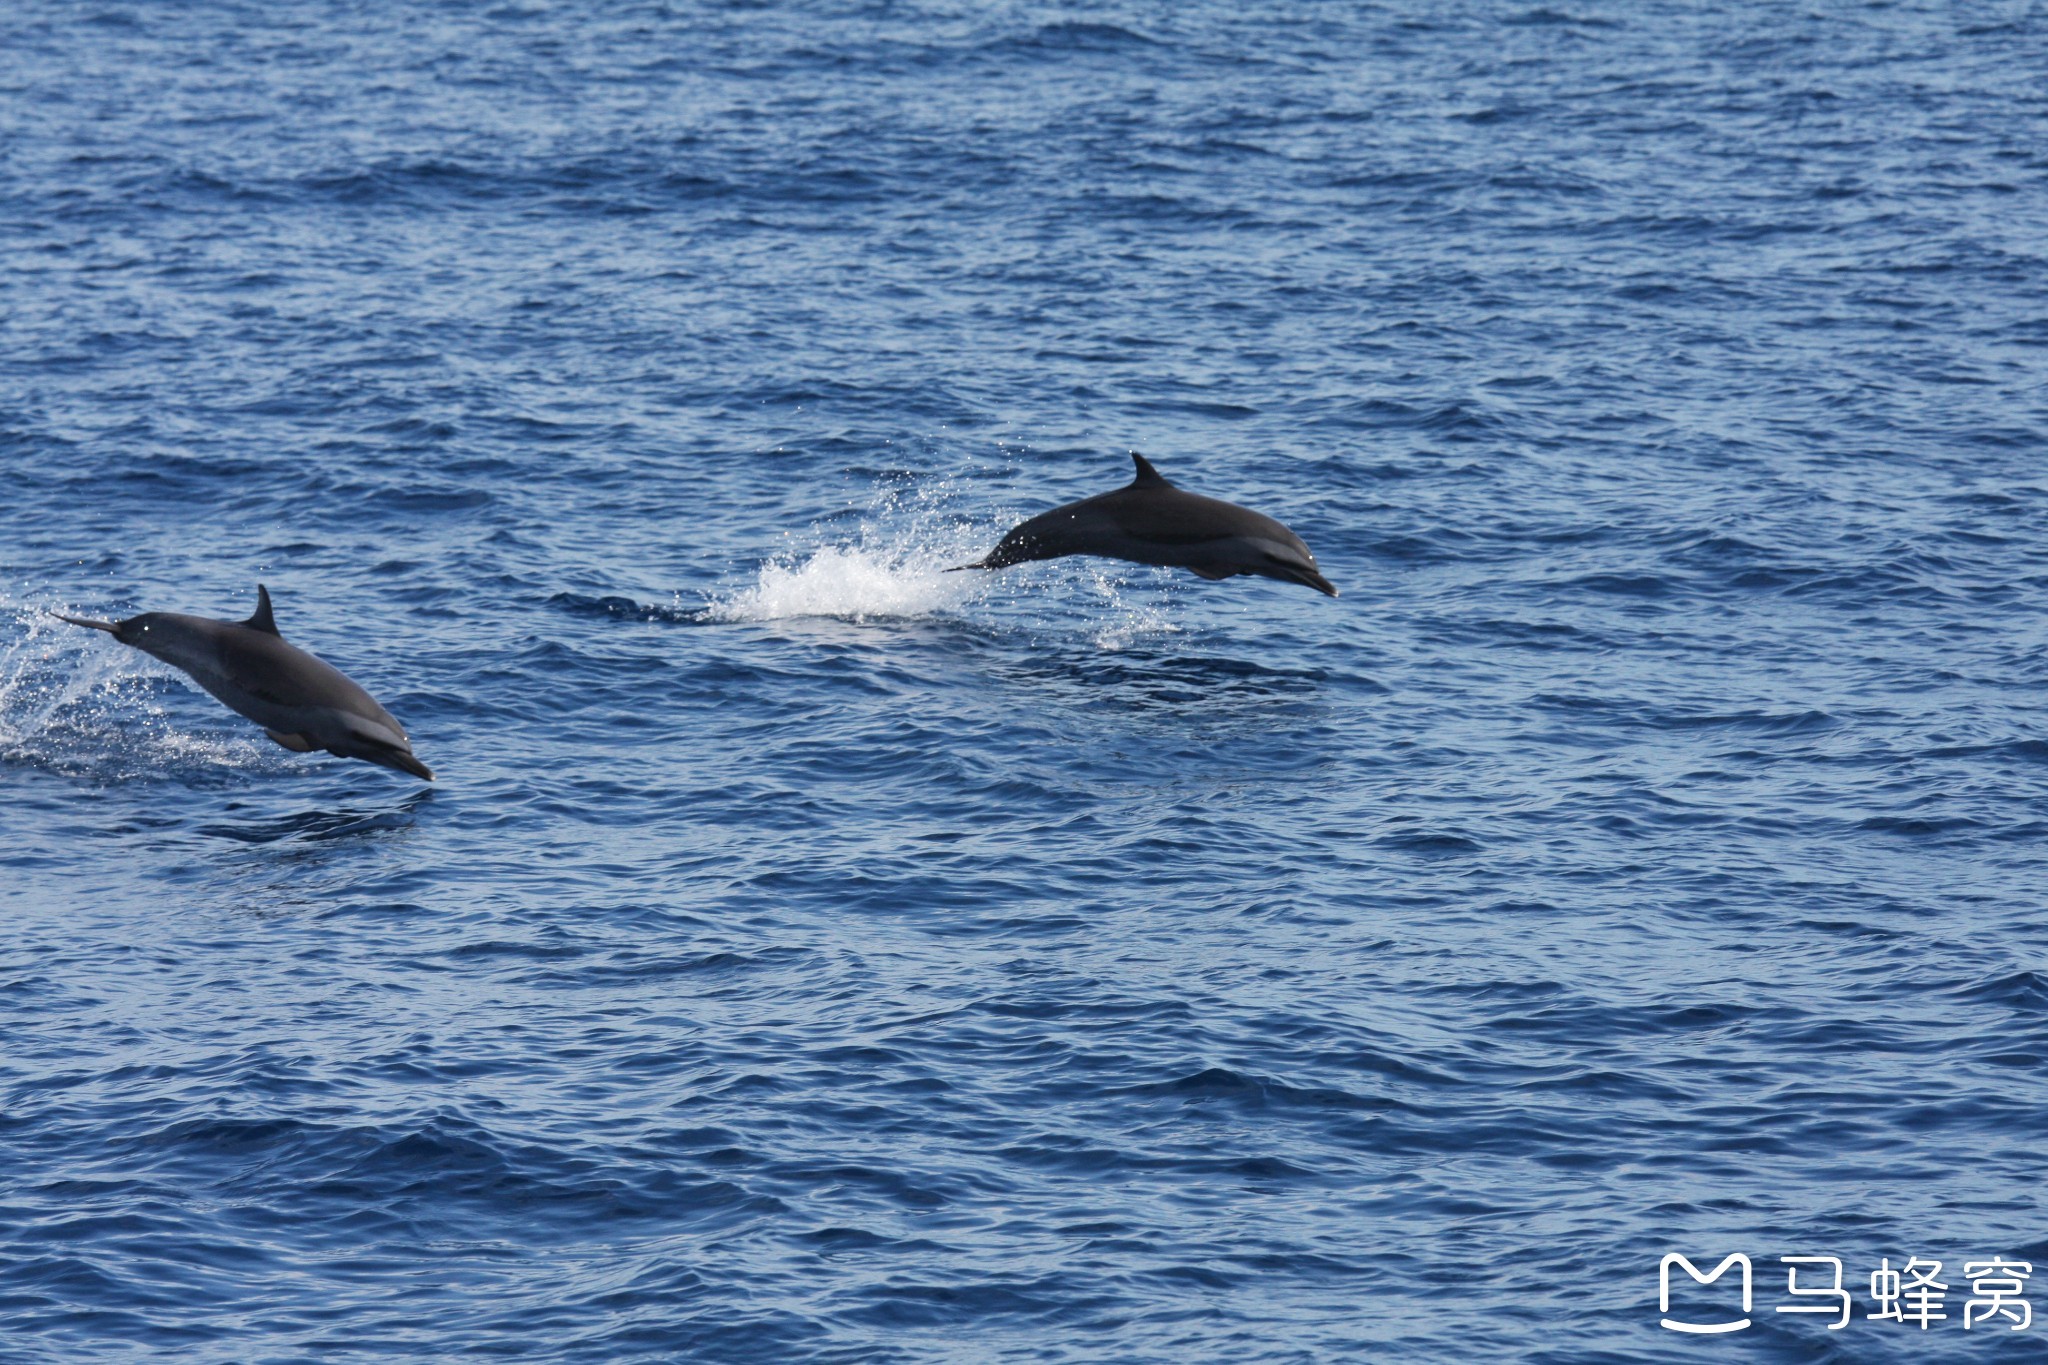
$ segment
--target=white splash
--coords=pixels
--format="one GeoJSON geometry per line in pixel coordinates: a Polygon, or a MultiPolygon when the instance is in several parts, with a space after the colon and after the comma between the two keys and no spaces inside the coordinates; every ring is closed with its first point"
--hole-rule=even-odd
{"type": "Polygon", "coordinates": [[[1084,559],[1076,575],[1075,590],[1084,590],[1096,600],[1099,616],[1090,636],[1096,647],[1106,652],[1120,652],[1137,645],[1182,632],[1183,628],[1175,621],[1170,607],[1155,594],[1145,595],[1133,591],[1133,580],[1157,582],[1166,577],[1158,571],[1106,561],[1084,559]]]}
{"type": "Polygon", "coordinates": [[[703,619],[716,622],[753,622],[818,617],[852,621],[916,618],[957,611],[983,596],[988,587],[986,572],[946,572],[982,557],[1012,520],[964,513],[965,490],[947,478],[871,489],[853,524],[815,525],[805,538],[790,537],[791,548],[759,565],[753,583],[709,597],[703,619]]]}
{"type": "Polygon", "coordinates": [[[1119,617],[1096,630],[1092,638],[1096,646],[1106,652],[1121,652],[1135,645],[1182,633],[1183,628],[1170,619],[1166,611],[1157,607],[1126,607],[1119,617]]]}
{"type": "Polygon", "coordinates": [[[798,557],[773,559],[761,565],[754,585],[709,600],[705,619],[722,622],[755,622],[804,617],[829,617],[858,621],[879,618],[919,617],[959,608],[978,596],[983,586],[978,573],[945,573],[949,563],[962,562],[950,554],[911,546],[878,547],[857,545],[822,547],[798,557]]]}
{"type": "Polygon", "coordinates": [[[979,489],[941,478],[908,487],[876,488],[852,525],[815,526],[789,550],[760,564],[752,582],[709,596],[701,620],[723,623],[829,618],[856,623],[970,613],[1032,633],[1068,634],[1082,624],[1097,648],[1115,652],[1182,632],[1172,598],[1156,591],[1172,577],[1159,570],[1105,560],[1080,558],[1014,566],[999,573],[946,571],[979,559],[1028,513],[977,505],[979,489]]]}
{"type": "Polygon", "coordinates": [[[255,741],[182,729],[162,700],[162,679],[175,676],[170,669],[106,637],[56,620],[49,610],[74,611],[69,605],[26,603],[0,591],[0,627],[0,758],[77,772],[125,775],[196,766],[261,767],[265,758],[255,741]]]}

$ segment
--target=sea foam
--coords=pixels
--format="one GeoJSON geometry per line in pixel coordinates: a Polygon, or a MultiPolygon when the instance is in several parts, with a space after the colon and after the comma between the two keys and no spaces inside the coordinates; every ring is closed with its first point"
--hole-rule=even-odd
{"type": "Polygon", "coordinates": [[[704,619],[722,622],[755,622],[804,617],[829,617],[859,621],[875,618],[921,617],[960,608],[978,596],[986,585],[980,574],[947,574],[949,554],[914,545],[824,546],[800,555],[774,558],[760,565],[754,583],[708,600],[704,619]]]}

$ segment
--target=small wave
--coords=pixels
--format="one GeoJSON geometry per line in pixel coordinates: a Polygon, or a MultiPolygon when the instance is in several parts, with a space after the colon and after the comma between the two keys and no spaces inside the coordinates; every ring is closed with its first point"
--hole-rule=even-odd
{"type": "Polygon", "coordinates": [[[1089,52],[1112,53],[1128,49],[1160,46],[1158,41],[1132,30],[1108,23],[1077,21],[1060,21],[1042,25],[1030,34],[1012,37],[1004,41],[1003,46],[1059,52],[1089,52]]]}
{"type": "Polygon", "coordinates": [[[2023,970],[2016,973],[1994,976],[1951,991],[1954,997],[1980,1003],[2005,1005],[2019,1011],[2038,1014],[2048,1011],[2048,975],[2032,970],[2023,970]]]}
{"type": "Polygon", "coordinates": [[[355,807],[304,811],[279,817],[248,821],[219,821],[197,827],[198,834],[242,844],[259,845],[290,841],[321,842],[410,828],[414,822],[416,809],[432,797],[432,790],[423,788],[402,798],[391,808],[355,807]]]}
{"type": "Polygon", "coordinates": [[[570,614],[607,619],[696,625],[705,623],[706,618],[703,612],[673,604],[644,603],[632,598],[616,595],[593,596],[563,591],[547,598],[548,604],[570,614]]]}

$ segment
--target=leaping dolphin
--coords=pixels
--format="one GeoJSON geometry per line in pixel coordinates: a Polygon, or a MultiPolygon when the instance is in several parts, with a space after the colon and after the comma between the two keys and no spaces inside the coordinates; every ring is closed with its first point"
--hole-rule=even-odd
{"type": "Polygon", "coordinates": [[[1219,580],[1238,575],[1255,575],[1304,584],[1335,598],[1339,591],[1320,573],[1313,555],[1299,537],[1275,519],[1238,505],[1182,491],[1160,475],[1146,459],[1134,451],[1135,479],[1126,487],[1058,507],[1013,528],[983,560],[949,570],[996,569],[1022,562],[1083,554],[1117,558],[1151,565],[1186,568],[1204,579],[1219,580]]]}
{"type": "Polygon", "coordinates": [[[413,755],[407,735],[397,720],[360,686],[320,659],[280,638],[266,586],[260,584],[257,609],[246,621],[230,622],[174,613],[148,612],[115,623],[54,613],[67,622],[100,630],[187,673],[203,689],[240,714],[256,722],[274,742],[294,752],[325,751],[344,758],[358,758],[432,781],[433,773],[413,755]]]}

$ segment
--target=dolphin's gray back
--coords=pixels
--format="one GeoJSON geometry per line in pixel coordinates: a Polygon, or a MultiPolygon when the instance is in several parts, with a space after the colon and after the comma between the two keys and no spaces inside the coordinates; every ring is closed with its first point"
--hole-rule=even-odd
{"type": "Polygon", "coordinates": [[[1302,545],[1297,536],[1276,519],[1243,506],[1173,488],[1156,489],[1126,488],[1102,496],[1106,510],[1121,530],[1138,539],[1163,544],[1190,544],[1236,537],[1269,539],[1285,544],[1302,545]]]}
{"type": "Polygon", "coordinates": [[[1126,487],[1059,507],[1024,522],[1005,537],[996,554],[1005,563],[1078,554],[1104,555],[1174,568],[1207,565],[1214,556],[1201,552],[1204,545],[1219,549],[1251,541],[1268,541],[1308,554],[1305,546],[1294,533],[1275,519],[1242,506],[1168,487],[1126,487]]]}
{"type": "Polygon", "coordinates": [[[1110,553],[1095,547],[1107,543],[1118,543],[1129,538],[1106,503],[1117,494],[1101,495],[1055,508],[1021,523],[1006,534],[990,559],[996,563],[1009,563],[1061,557],[1075,554],[1110,553]]]}
{"type": "Polygon", "coordinates": [[[1013,528],[983,560],[960,568],[998,569],[1018,563],[1076,555],[1106,556],[1155,566],[1184,568],[1212,580],[1247,574],[1300,583],[1334,597],[1338,591],[1320,572],[1311,552],[1298,536],[1274,518],[1239,505],[1182,491],[1163,478],[1143,457],[1134,452],[1135,478],[1129,486],[1052,509],[1013,528]]]}

